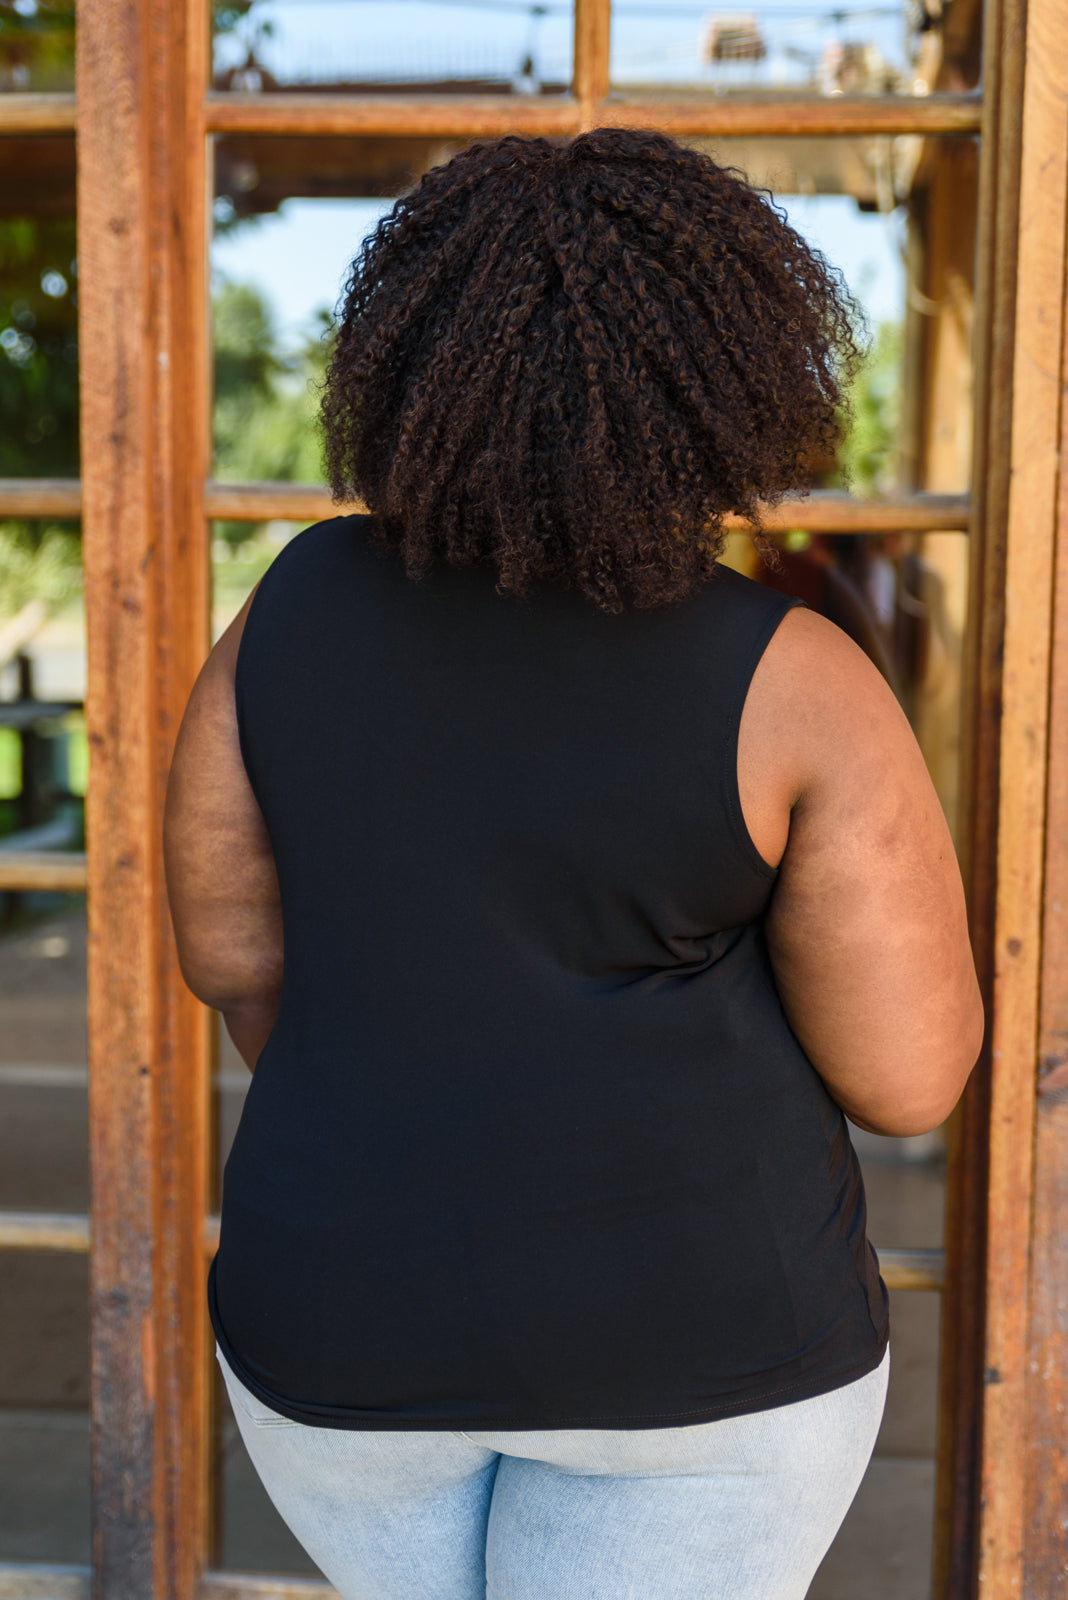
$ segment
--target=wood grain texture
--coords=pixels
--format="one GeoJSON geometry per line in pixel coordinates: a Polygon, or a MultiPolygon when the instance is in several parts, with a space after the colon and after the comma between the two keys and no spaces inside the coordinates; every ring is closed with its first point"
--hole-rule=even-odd
{"type": "MultiPolygon", "coordinates": [[[[89,973],[94,1535],[93,1588],[98,1600],[162,1600],[191,1594],[202,1547],[203,1473],[199,1470],[204,1360],[200,1234],[203,1208],[206,1021],[180,982],[163,892],[159,812],[169,752],[193,675],[206,650],[206,552],[196,504],[206,468],[204,142],[191,133],[207,72],[186,35],[184,9],[161,0],[85,0],[79,11],[79,288],[83,365],[82,440],[87,630],[89,973]]],[[[189,6],[201,31],[204,7],[189,6]]]]}
{"type": "Polygon", "coordinates": [[[0,1211],[0,1250],[18,1250],[85,1253],[89,1250],[90,1240],[89,1217],[81,1215],[33,1212],[0,1211]]]}
{"type": "MultiPolygon", "coordinates": [[[[165,537],[160,541],[158,576],[163,624],[154,642],[156,678],[163,687],[156,724],[154,839],[160,844],[163,792],[175,740],[192,684],[210,648],[210,553],[202,493],[211,458],[211,388],[209,223],[212,192],[202,101],[210,73],[210,14],[202,0],[157,0],[154,12],[156,76],[152,91],[167,107],[160,127],[168,158],[167,181],[158,194],[152,226],[168,294],[161,302],[159,345],[168,382],[161,384],[160,472],[169,488],[165,537]]],[[[161,1366],[161,1456],[163,1528],[157,1551],[158,1600],[187,1600],[208,1557],[209,1455],[208,1411],[214,1346],[209,1336],[201,1239],[206,1209],[212,1040],[210,1014],[181,981],[165,893],[162,897],[157,983],[161,1007],[158,1148],[164,1178],[160,1226],[158,1319],[161,1366]]]]}
{"type": "Polygon", "coordinates": [[[977,93],[937,93],[925,97],[823,96],[778,95],[773,99],[728,94],[717,98],[693,95],[633,96],[615,94],[599,108],[597,122],[608,126],[653,127],[679,137],[720,136],[842,137],[885,136],[904,134],[976,134],[981,124],[982,104],[977,93]]]}
{"type": "Polygon", "coordinates": [[[197,1593],[197,1600],[337,1600],[337,1592],[332,1586],[322,1581],[225,1572],[209,1572],[204,1575],[197,1593]]]}
{"type": "MultiPolygon", "coordinates": [[[[972,508],[968,496],[918,493],[889,500],[862,500],[838,493],[824,493],[785,502],[765,512],[765,526],[771,531],[786,531],[796,528],[823,533],[960,530],[969,528],[972,508]]],[[[312,522],[365,509],[360,502],[342,508],[332,501],[329,489],[321,486],[279,483],[228,484],[211,479],[206,486],[204,504],[207,517],[241,521],[286,520],[312,522]]],[[[739,517],[728,517],[725,525],[732,530],[743,530],[746,525],[739,517]]]]}
{"type": "Polygon", "coordinates": [[[39,891],[84,892],[87,884],[86,856],[75,852],[23,851],[0,851],[0,891],[39,891]]]}
{"type": "Polygon", "coordinates": [[[86,0],[78,18],[80,343],[95,354],[82,371],[82,438],[88,673],[86,712],[91,764],[87,808],[89,904],[88,976],[90,1069],[91,1271],[94,1595],[125,1593],[137,1600],[153,1595],[158,1508],[156,1470],[155,1245],[159,1200],[153,1134],[157,1010],[154,991],[154,954],[158,941],[158,895],[150,827],[155,788],[151,768],[155,686],[148,644],[155,621],[151,439],[152,371],[137,346],[149,334],[151,262],[142,219],[147,212],[150,175],[137,156],[147,137],[142,35],[132,6],[112,0],[86,0]]]}
{"type": "MultiPolygon", "coordinates": [[[[1035,1264],[1030,1260],[1035,1150],[1035,1106],[1039,986],[1042,959],[1044,848],[1049,737],[1048,708],[1055,517],[1059,467],[1065,228],[1068,217],[1068,12],[1059,0],[1029,0],[1025,43],[1009,480],[1005,537],[1004,618],[993,982],[985,1368],[981,1485],[979,1600],[1008,1600],[1023,1593],[1029,1427],[1030,1363],[1028,1312],[1035,1264]]],[[[1047,1600],[1064,1577],[1046,1565],[1033,1592],[1047,1600]]]]}
{"type": "MultiPolygon", "coordinates": [[[[849,532],[930,531],[968,529],[973,511],[968,495],[920,493],[883,500],[863,501],[844,494],[826,493],[786,502],[767,513],[767,527],[780,530],[801,527],[813,532],[849,532]]],[[[274,519],[312,522],[362,507],[341,508],[334,504],[327,488],[317,485],[278,482],[230,483],[209,479],[204,486],[203,511],[210,518],[251,521],[274,519]]],[[[0,480],[0,516],[47,515],[76,518],[82,509],[81,480],[0,480]]],[[[742,528],[741,519],[728,519],[731,528],[742,528]]]]}
{"type": "Polygon", "coordinates": [[[309,133],[355,136],[399,136],[462,139],[515,133],[564,137],[580,128],[580,108],[570,96],[544,95],[358,94],[349,95],[290,92],[263,94],[211,91],[205,98],[206,127],[211,132],[309,133]]]}
{"type": "Polygon", "coordinates": [[[890,1290],[922,1291],[943,1291],[946,1285],[945,1260],[944,1251],[935,1249],[881,1249],[876,1242],[876,1251],[880,1263],[881,1275],[890,1290]]]}
{"type": "Polygon", "coordinates": [[[933,94],[925,97],[807,96],[764,98],[743,95],[703,96],[688,95],[628,96],[616,93],[598,103],[595,113],[585,110],[581,100],[563,96],[413,96],[301,94],[295,93],[250,94],[213,91],[205,99],[206,125],[211,132],[234,132],[412,136],[459,139],[515,133],[563,137],[587,126],[649,126],[683,136],[820,136],[920,134],[975,134],[980,130],[982,101],[974,92],[933,94]]]}
{"type": "Polygon", "coordinates": [[[46,93],[6,92],[0,94],[0,136],[36,133],[60,133],[74,131],[77,119],[77,102],[75,93],[65,92],[46,93]]]}
{"type": "Polygon", "coordinates": [[[90,1576],[88,1568],[30,1563],[0,1563],[0,1600],[90,1600],[90,1576]]]}
{"type": "Polygon", "coordinates": [[[74,518],[80,516],[82,505],[82,485],[79,479],[26,479],[0,478],[0,517],[47,516],[74,518]]]}
{"type": "MultiPolygon", "coordinates": [[[[1049,720],[1050,765],[1047,792],[1046,838],[1033,1209],[1024,1533],[1024,1595],[1030,1600],[1056,1600],[1068,1594],[1068,1371],[1064,1362],[1068,1341],[1068,1055],[1068,473],[1062,468],[1057,506],[1049,720]]],[[[1064,327],[1061,361],[1061,460],[1068,463],[1068,317],[1063,311],[1064,327]]],[[[1061,80],[1061,103],[1068,105],[1068,86],[1061,80]]]]}
{"type": "Polygon", "coordinates": [[[982,1433],[985,1404],[985,1320],[988,1291],[999,1292],[988,1271],[987,1249],[990,1104],[990,1020],[994,994],[1000,741],[1005,610],[1005,568],[1011,457],[1014,347],[1025,0],[1000,0],[984,8],[983,79],[986,85],[981,146],[975,330],[974,497],[962,716],[963,742],[961,771],[962,863],[969,902],[971,936],[988,1015],[987,1044],[950,1126],[945,1241],[949,1290],[943,1302],[933,1588],[935,1600],[974,1600],[978,1590],[981,1505],[982,1433]]]}
{"type": "Polygon", "coordinates": [[[574,0],[574,44],[573,93],[578,104],[581,124],[584,128],[596,125],[601,103],[608,97],[611,23],[611,0],[574,0]]]}

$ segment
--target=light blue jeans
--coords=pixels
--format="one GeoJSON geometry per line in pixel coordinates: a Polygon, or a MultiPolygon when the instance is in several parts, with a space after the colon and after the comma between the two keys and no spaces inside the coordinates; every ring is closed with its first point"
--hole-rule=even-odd
{"type": "Polygon", "coordinates": [[[881,1422],[889,1373],[889,1351],[879,1368],[865,1377],[817,1398],[711,1423],[659,1429],[496,1432],[356,1431],[306,1426],[283,1418],[250,1394],[219,1356],[237,1422],[254,1466],[284,1521],[345,1600],[802,1600],[860,1485],[881,1422]]]}

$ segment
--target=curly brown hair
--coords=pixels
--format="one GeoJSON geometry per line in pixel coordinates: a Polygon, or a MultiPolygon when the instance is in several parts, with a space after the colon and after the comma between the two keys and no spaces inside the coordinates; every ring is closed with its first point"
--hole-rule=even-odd
{"type": "Polygon", "coordinates": [[[353,265],[321,395],[321,433],[334,502],[366,501],[379,544],[401,550],[410,576],[419,577],[435,562],[496,564],[500,592],[526,593],[540,581],[576,586],[604,611],[683,599],[711,574],[723,545],[725,515],[739,512],[760,539],[760,509],[805,486],[814,461],[833,453],[840,434],[845,385],[858,359],[855,308],[840,276],[741,175],[659,133],[600,128],[565,142],[512,136],[475,144],[431,172],[382,219],[353,265]]]}

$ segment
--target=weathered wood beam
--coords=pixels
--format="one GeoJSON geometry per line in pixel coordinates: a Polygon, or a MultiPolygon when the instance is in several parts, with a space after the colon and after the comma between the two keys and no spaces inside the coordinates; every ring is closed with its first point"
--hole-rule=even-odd
{"type": "MultiPolygon", "coordinates": [[[[329,1584],[320,1580],[215,1571],[209,1571],[204,1574],[197,1592],[197,1600],[338,1600],[337,1591],[329,1584]]],[[[5,1599],[0,1591],[0,1600],[5,1599]]]]}
{"type": "MultiPolygon", "coordinates": [[[[748,95],[615,94],[596,103],[569,97],[371,95],[208,93],[205,102],[206,127],[213,132],[234,132],[418,136],[461,140],[512,133],[566,136],[591,126],[650,126],[679,136],[828,136],[976,134],[981,126],[982,102],[978,93],[968,91],[924,96],[784,96],[771,99],[748,95]]],[[[591,80],[601,70],[599,57],[590,56],[591,80]]]]}
{"type": "Polygon", "coordinates": [[[211,91],[205,98],[204,114],[207,130],[214,133],[335,134],[355,137],[387,135],[461,140],[515,133],[533,135],[565,136],[580,130],[579,104],[569,96],[410,94],[342,94],[286,92],[263,94],[211,91]]]}
{"type": "MultiPolygon", "coordinates": [[[[817,493],[805,498],[790,500],[765,512],[765,526],[771,531],[787,531],[797,528],[814,533],[968,530],[972,510],[967,496],[918,493],[893,499],[863,500],[845,494],[817,493]]],[[[208,480],[203,504],[209,518],[241,521],[291,520],[308,523],[364,509],[359,503],[344,508],[334,504],[327,487],[279,483],[232,484],[208,480]]],[[[734,531],[747,526],[741,518],[730,517],[726,525],[734,531]]]]}
{"type": "MultiPolygon", "coordinates": [[[[87,1253],[90,1247],[90,1221],[86,1215],[6,1211],[0,1211],[0,1250],[17,1250],[74,1253],[87,1253]]],[[[4,1591],[0,1587],[0,1600],[4,1591]]]]}
{"type": "Polygon", "coordinates": [[[167,913],[162,864],[160,810],[170,751],[192,680],[207,651],[207,554],[201,497],[208,456],[206,142],[199,116],[208,69],[208,8],[197,0],[80,0],[77,29],[79,280],[82,368],[83,540],[88,647],[87,727],[91,772],[87,804],[88,865],[93,1475],[93,1593],[97,1600],[190,1600],[205,1544],[205,1385],[207,1373],[201,1234],[205,1194],[207,1017],[181,982],[167,913]]]}
{"type": "Polygon", "coordinates": [[[88,1567],[30,1563],[6,1563],[0,1563],[0,1600],[90,1600],[91,1581],[88,1567]]]}
{"type": "MultiPolygon", "coordinates": [[[[1050,762],[1046,798],[1044,881],[1031,1241],[1025,1468],[1022,1595],[1030,1600],[1052,1596],[1068,1571],[1068,1374],[1065,1364],[1065,1330],[1068,1326],[1068,1055],[1068,663],[1068,473],[1062,465],[1056,514],[1048,739],[1050,762]]],[[[1062,307],[1060,456],[1068,464],[1068,311],[1062,307]]],[[[1068,108],[1068,85],[1062,70],[1054,78],[1062,113],[1068,108]]]]}
{"type": "Polygon", "coordinates": [[[942,1250],[900,1249],[883,1249],[876,1246],[882,1276],[889,1290],[942,1291],[946,1288],[945,1256],[942,1250]]]}
{"type": "Polygon", "coordinates": [[[772,101],[755,96],[725,95],[715,98],[696,96],[615,95],[597,108],[593,125],[651,127],[678,137],[716,136],[721,137],[853,137],[901,135],[965,135],[978,133],[981,119],[981,97],[974,92],[930,95],[920,98],[905,96],[778,96],[772,101]]]}
{"type": "Polygon", "coordinates": [[[36,133],[62,133],[74,131],[77,121],[76,94],[67,92],[46,93],[22,92],[0,93],[0,136],[36,133]]]}
{"type": "Polygon", "coordinates": [[[1063,1587],[1068,1563],[1064,1379],[1043,1368],[1055,1346],[1063,1359],[1063,1331],[1049,1325],[1068,1301],[1068,1257],[1055,1235],[1064,1229],[1056,1202],[1066,1178],[1063,1126],[1053,1100],[1035,1107],[1041,1069],[1040,1025],[1063,964],[1064,912],[1057,902],[1065,839],[1050,836],[1047,799],[1054,801],[1066,753],[1051,741],[1050,684],[1058,669],[1053,643],[1064,380],[1065,242],[1068,225],[1068,11],[1060,0],[1006,0],[1001,26],[995,225],[997,265],[990,291],[987,434],[978,457],[990,471],[977,611],[985,633],[976,733],[996,742],[996,767],[987,751],[972,768],[984,791],[996,797],[996,827],[990,827],[990,799],[974,833],[983,896],[973,902],[979,946],[992,1000],[988,1030],[990,1064],[989,1168],[986,1177],[985,1318],[979,1478],[972,1495],[979,1514],[978,1600],[1046,1600],[1063,1587]],[[1055,1517],[1032,1547],[1031,1538],[1045,1515],[1055,1517]]]}
{"type": "Polygon", "coordinates": [[[87,885],[86,857],[84,853],[51,851],[12,851],[0,851],[0,890],[10,892],[85,892],[87,885]]]}
{"type": "MultiPolygon", "coordinates": [[[[583,29],[582,79],[576,74],[576,97],[497,95],[337,95],[288,92],[262,94],[209,91],[204,102],[206,129],[212,132],[391,134],[463,139],[513,132],[565,136],[595,125],[654,126],[669,132],[716,135],[762,135],[967,134],[979,131],[982,103],[977,92],[941,93],[924,96],[780,96],[773,100],[741,94],[715,96],[601,93],[606,81],[607,35],[603,19],[576,16],[576,34],[583,29]]],[[[74,94],[11,94],[0,96],[0,134],[71,132],[76,126],[76,100],[74,94]]]]}
{"type": "MultiPolygon", "coordinates": [[[[975,306],[973,475],[974,501],[961,712],[962,748],[960,783],[964,877],[968,896],[972,944],[989,1017],[993,1000],[998,841],[999,775],[1005,606],[1005,564],[1013,411],[1013,368],[1026,0],[994,0],[984,7],[983,69],[984,95],[980,150],[979,230],[975,306]]],[[[940,1600],[975,1600],[979,1584],[983,1415],[986,1405],[985,1326],[988,1292],[1001,1292],[988,1281],[987,1249],[991,1050],[988,1042],[949,1126],[945,1231],[947,1275],[954,1291],[945,1298],[941,1323],[939,1377],[940,1392],[932,1592],[940,1600]]],[[[1003,1470],[1016,1473],[1016,1463],[1007,1461],[1003,1470]]]]}
{"type": "Polygon", "coordinates": [[[28,478],[0,478],[0,517],[53,517],[74,519],[80,516],[82,505],[82,485],[79,479],[28,478]]]}
{"type": "Polygon", "coordinates": [[[573,92],[582,128],[596,126],[601,105],[608,97],[611,23],[611,0],[575,0],[574,15],[574,33],[573,92]]]}
{"type": "MultiPolygon", "coordinates": [[[[812,532],[968,530],[972,509],[968,496],[920,493],[890,499],[864,500],[842,494],[818,494],[784,503],[767,513],[766,526],[778,531],[799,527],[812,532]]],[[[203,507],[209,518],[242,521],[291,520],[309,523],[363,507],[340,508],[332,502],[329,489],[319,485],[276,483],[229,483],[209,479],[205,485],[203,507]]],[[[0,515],[77,517],[81,509],[81,481],[0,479],[0,515]]],[[[739,518],[728,522],[733,529],[745,526],[739,518]]]]}

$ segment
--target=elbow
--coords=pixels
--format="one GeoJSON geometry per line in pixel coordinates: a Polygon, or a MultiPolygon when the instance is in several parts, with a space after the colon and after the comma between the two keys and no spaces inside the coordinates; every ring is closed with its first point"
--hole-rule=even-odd
{"type": "Polygon", "coordinates": [[[217,951],[199,952],[178,941],[179,967],[185,984],[199,1001],[222,1013],[277,1004],[282,988],[282,958],[268,959],[261,955],[256,961],[236,961],[232,955],[227,959],[217,951]]]}
{"type": "Polygon", "coordinates": [[[278,1006],[282,990],[281,977],[275,982],[264,981],[254,985],[227,984],[194,975],[192,979],[183,972],[184,981],[195,997],[208,1007],[225,1014],[278,1006]]]}
{"type": "Polygon", "coordinates": [[[907,1138],[930,1132],[944,1124],[956,1107],[981,1052],[985,1029],[983,1010],[977,996],[974,1009],[952,1041],[947,1041],[942,1049],[930,1052],[923,1063],[918,1064],[907,1089],[900,1085],[893,1096],[885,1092],[877,1098],[867,1096],[852,1105],[847,1097],[838,1097],[841,1108],[858,1127],[885,1137],[907,1138]]]}
{"type": "Polygon", "coordinates": [[[895,1108],[891,1111],[874,1117],[861,1115],[847,1107],[842,1107],[849,1120],[864,1131],[890,1138],[908,1138],[934,1131],[946,1121],[959,1099],[959,1094],[952,1104],[944,1104],[937,1108],[920,1108],[905,1110],[895,1108]]]}

